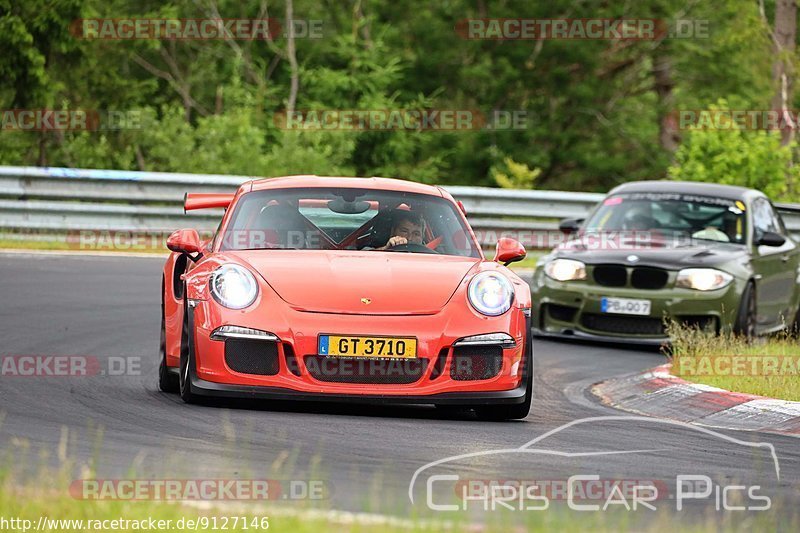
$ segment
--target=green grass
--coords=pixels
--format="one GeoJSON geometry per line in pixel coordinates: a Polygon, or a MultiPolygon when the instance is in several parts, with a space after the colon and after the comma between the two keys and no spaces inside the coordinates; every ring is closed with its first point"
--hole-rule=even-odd
{"type": "MultiPolygon", "coordinates": [[[[509,266],[512,270],[523,269],[534,269],[538,260],[542,256],[547,252],[537,250],[535,251],[529,251],[525,259],[519,262],[513,263],[509,266]]],[[[490,259],[494,255],[490,253],[486,255],[490,259]]]]}
{"type": "Polygon", "coordinates": [[[74,245],[71,245],[65,242],[53,241],[23,241],[11,239],[0,239],[0,249],[38,250],[66,250],[75,249],[74,245]]]}
{"type": "MultiPolygon", "coordinates": [[[[145,520],[164,521],[157,525],[159,531],[175,531],[182,525],[184,530],[213,531],[216,523],[220,529],[225,525],[228,531],[269,531],[313,532],[330,530],[371,532],[407,530],[390,523],[377,525],[347,524],[323,513],[292,513],[244,505],[226,510],[219,508],[200,508],[194,506],[147,501],[139,502],[101,501],[83,501],[53,494],[38,493],[5,487],[0,492],[0,507],[4,518],[16,517],[30,520],[35,528],[41,516],[60,521],[43,530],[65,532],[90,530],[85,525],[88,520],[145,520]],[[84,521],[83,529],[75,521],[84,521]],[[199,524],[195,529],[193,521],[199,524]]],[[[113,531],[137,531],[145,528],[137,529],[135,525],[121,522],[113,531]]],[[[436,531],[442,528],[426,530],[436,531]]]]}
{"type": "Polygon", "coordinates": [[[785,335],[757,339],[750,343],[732,334],[715,335],[695,329],[672,325],[668,326],[672,341],[672,374],[691,382],[704,384],[727,390],[792,401],[800,401],[800,345],[797,338],[785,335]]]}
{"type": "Polygon", "coordinates": [[[749,518],[744,525],[733,516],[711,514],[703,517],[676,513],[668,503],[662,503],[664,510],[633,513],[620,509],[603,512],[571,512],[562,501],[543,511],[462,513],[458,516],[448,514],[440,518],[404,518],[382,515],[310,510],[283,505],[269,505],[245,503],[198,505],[144,501],[77,500],[50,486],[18,487],[6,480],[0,486],[0,517],[7,519],[15,518],[30,521],[29,531],[35,531],[41,516],[57,522],[51,522],[37,532],[60,532],[97,531],[97,527],[89,528],[87,521],[120,521],[113,525],[112,531],[139,531],[148,530],[123,521],[156,521],[156,531],[220,531],[224,523],[227,531],[245,532],[271,531],[301,533],[312,533],[329,531],[366,533],[479,531],[483,533],[514,531],[544,532],[549,531],[675,531],[677,527],[685,531],[773,530],[780,524],[788,530],[797,530],[797,516],[791,506],[785,508],[776,502],[773,513],[765,513],[749,518]]]}
{"type": "Polygon", "coordinates": [[[81,248],[80,244],[63,241],[53,240],[30,240],[0,239],[0,249],[51,251],[95,252],[107,252],[111,253],[120,252],[126,252],[162,254],[167,254],[166,247],[137,246],[133,246],[117,249],[109,245],[101,245],[94,247],[87,247],[81,248]]]}

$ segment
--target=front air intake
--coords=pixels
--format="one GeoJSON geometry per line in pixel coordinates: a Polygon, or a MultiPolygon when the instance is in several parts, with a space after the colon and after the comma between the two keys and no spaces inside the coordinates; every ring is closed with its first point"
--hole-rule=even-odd
{"type": "Polygon", "coordinates": [[[499,374],[502,367],[503,357],[503,349],[498,345],[476,346],[454,346],[450,369],[451,379],[458,381],[484,380],[492,378],[499,374]]]}
{"type": "Polygon", "coordinates": [[[225,362],[230,369],[240,373],[258,375],[276,375],[279,371],[278,345],[276,342],[259,340],[228,338],[225,342],[225,362]]]}

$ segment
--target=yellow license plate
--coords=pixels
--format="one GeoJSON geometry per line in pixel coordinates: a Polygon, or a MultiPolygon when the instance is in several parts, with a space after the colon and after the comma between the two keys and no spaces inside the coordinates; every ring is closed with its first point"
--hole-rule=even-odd
{"type": "Polygon", "coordinates": [[[318,354],[323,355],[337,357],[397,358],[415,358],[417,353],[417,339],[408,337],[390,337],[321,335],[318,338],[318,354]]]}

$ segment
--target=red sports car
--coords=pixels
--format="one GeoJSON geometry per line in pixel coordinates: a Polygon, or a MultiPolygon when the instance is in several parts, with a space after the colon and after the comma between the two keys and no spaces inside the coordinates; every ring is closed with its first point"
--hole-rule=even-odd
{"type": "Polygon", "coordinates": [[[525,258],[525,249],[513,239],[500,239],[494,260],[485,259],[460,205],[443,188],[393,179],[296,176],[246,182],[233,194],[186,194],[185,209],[226,208],[219,228],[211,240],[202,243],[195,229],[174,232],[166,243],[172,252],[165,265],[162,283],[163,312],[159,382],[161,390],[178,392],[187,403],[206,397],[238,397],[283,400],[320,400],[426,404],[474,408],[481,417],[492,419],[523,419],[529,412],[532,395],[531,299],[529,286],[504,265],[525,258]]]}

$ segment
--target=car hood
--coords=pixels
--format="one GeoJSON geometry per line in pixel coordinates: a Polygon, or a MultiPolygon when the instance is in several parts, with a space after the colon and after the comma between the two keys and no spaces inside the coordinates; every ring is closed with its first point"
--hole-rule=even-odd
{"type": "Polygon", "coordinates": [[[553,257],[576,259],[588,264],[616,264],[653,266],[673,270],[695,266],[716,266],[734,259],[743,258],[747,255],[745,246],[733,244],[694,240],[689,243],[674,246],[654,244],[646,247],[608,248],[600,246],[593,246],[589,243],[576,239],[567,242],[553,251],[553,257]]]}
{"type": "Polygon", "coordinates": [[[310,312],[379,315],[435,314],[445,306],[469,271],[481,261],[475,258],[422,254],[367,251],[258,250],[229,252],[261,275],[268,285],[285,301],[297,310],[310,312]]]}

